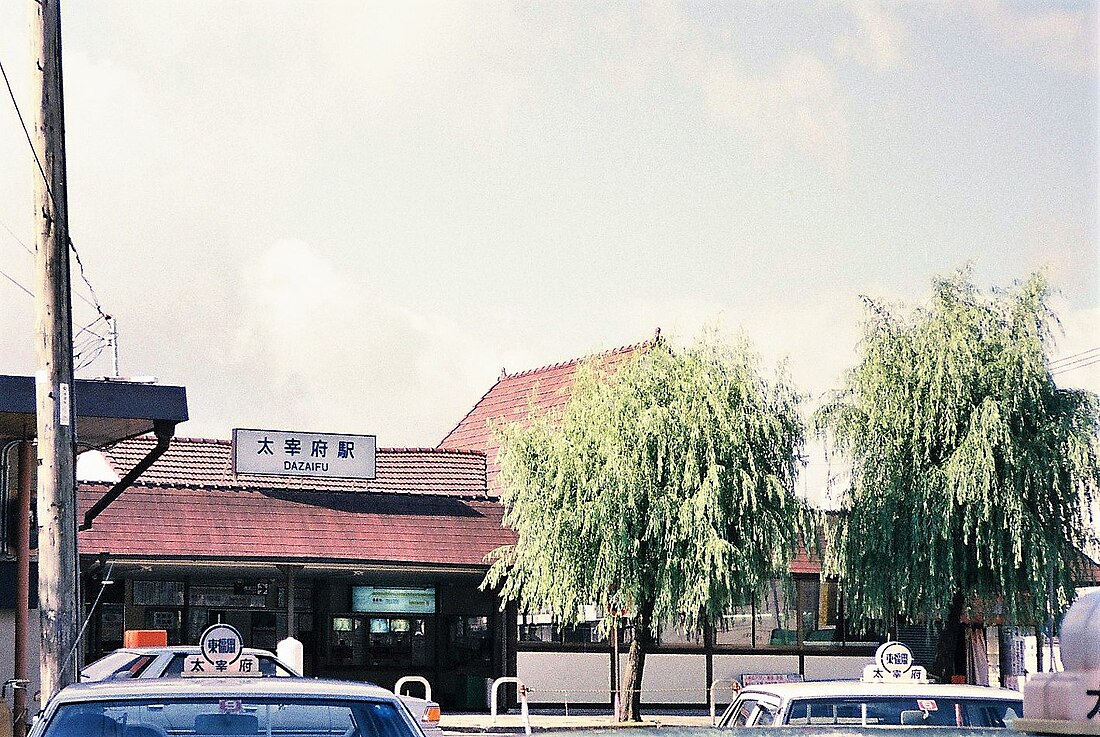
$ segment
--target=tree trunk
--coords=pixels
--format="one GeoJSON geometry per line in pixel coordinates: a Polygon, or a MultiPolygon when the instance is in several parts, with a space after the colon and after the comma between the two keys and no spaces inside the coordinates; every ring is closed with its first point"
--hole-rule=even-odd
{"type": "Polygon", "coordinates": [[[956,592],[953,599],[937,641],[936,653],[931,674],[944,683],[950,683],[952,676],[960,673],[965,674],[965,660],[960,668],[959,661],[959,653],[963,640],[963,627],[961,620],[964,601],[962,592],[956,592]]]}
{"type": "Polygon", "coordinates": [[[651,607],[635,615],[633,626],[633,636],[628,653],[628,660],[624,676],[624,698],[625,706],[621,716],[621,721],[640,722],[641,685],[646,654],[653,640],[651,629],[651,607]]]}

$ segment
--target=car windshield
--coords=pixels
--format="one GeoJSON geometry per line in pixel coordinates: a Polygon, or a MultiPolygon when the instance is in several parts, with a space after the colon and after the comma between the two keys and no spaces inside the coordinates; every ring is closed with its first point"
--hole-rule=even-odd
{"type": "Polygon", "coordinates": [[[978,727],[1003,727],[1022,714],[1021,702],[1010,700],[982,699],[895,697],[862,697],[851,696],[792,700],[784,723],[795,726],[820,725],[892,725],[978,727]]]}
{"type": "Polygon", "coordinates": [[[236,698],[121,700],[114,702],[89,702],[62,705],[50,720],[42,737],[164,737],[171,735],[206,737],[225,735],[293,735],[297,737],[418,737],[414,728],[406,721],[393,703],[382,701],[319,699],[306,699],[298,697],[264,698],[236,698]]]}

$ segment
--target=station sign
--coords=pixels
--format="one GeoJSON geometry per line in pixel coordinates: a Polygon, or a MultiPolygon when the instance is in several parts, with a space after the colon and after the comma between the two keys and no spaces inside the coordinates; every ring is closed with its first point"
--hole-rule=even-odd
{"type": "Polygon", "coordinates": [[[408,588],[365,586],[352,586],[352,611],[370,613],[427,614],[434,614],[436,609],[435,587],[419,588],[408,588]]]}
{"type": "Polygon", "coordinates": [[[865,666],[861,681],[870,682],[911,682],[926,683],[928,679],[926,670],[921,666],[916,665],[912,652],[907,646],[900,642],[894,641],[888,641],[879,646],[876,652],[875,663],[865,666]]]}
{"type": "Polygon", "coordinates": [[[222,623],[210,626],[203,633],[199,641],[199,654],[185,656],[181,675],[185,677],[234,676],[261,676],[258,658],[254,655],[245,653],[242,638],[239,631],[230,625],[222,623]]]}
{"type": "Polygon", "coordinates": [[[376,474],[376,435],[348,435],[325,433],[245,429],[234,429],[232,442],[233,468],[235,474],[356,479],[374,479],[376,474]]]}

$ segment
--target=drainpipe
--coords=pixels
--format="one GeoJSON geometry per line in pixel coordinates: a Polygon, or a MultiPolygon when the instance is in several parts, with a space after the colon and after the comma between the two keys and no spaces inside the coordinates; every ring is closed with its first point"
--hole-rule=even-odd
{"type": "Polygon", "coordinates": [[[160,458],[168,448],[174,433],[175,422],[154,421],[154,432],[157,438],[157,445],[108,492],[85,513],[83,523],[78,529],[82,531],[92,528],[92,521],[108,506],[129,487],[133,484],[135,480],[160,458]]]}
{"type": "Polygon", "coordinates": [[[12,733],[14,737],[24,737],[27,730],[27,696],[29,681],[27,650],[29,611],[29,543],[30,509],[35,466],[34,443],[24,440],[20,444],[16,524],[14,533],[16,562],[14,660],[13,716],[12,733]]]}

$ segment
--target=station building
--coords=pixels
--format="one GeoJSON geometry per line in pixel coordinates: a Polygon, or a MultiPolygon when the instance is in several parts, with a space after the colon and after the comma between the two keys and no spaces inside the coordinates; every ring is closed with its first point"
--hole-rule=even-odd
{"type": "MultiPolygon", "coordinates": [[[[208,624],[225,621],[240,629],[248,645],[270,649],[291,633],[305,644],[307,674],[371,680],[388,687],[404,675],[421,675],[432,683],[433,697],[449,709],[486,708],[485,680],[515,674],[532,686],[534,703],[610,704],[615,644],[599,632],[604,612],[586,611],[578,626],[559,627],[541,612],[519,612],[480,587],[493,549],[514,542],[514,533],[503,527],[493,423],[524,421],[532,401],[543,411],[564,406],[580,359],[500,377],[435,448],[379,448],[375,478],[369,480],[266,476],[235,473],[231,440],[180,438],[80,535],[84,599],[92,616],[86,636],[87,660],[120,646],[126,629],[165,629],[170,643],[193,643],[208,624]]],[[[711,683],[747,674],[799,674],[811,678],[857,675],[879,640],[844,629],[835,583],[820,580],[820,562],[802,555],[792,563],[793,587],[775,585],[753,602],[698,638],[667,630],[647,659],[644,701],[653,704],[706,704],[711,683]]],[[[145,435],[81,457],[78,470],[82,514],[149,453],[156,439],[145,435]]],[[[610,371],[645,343],[613,350],[596,357],[610,371]]],[[[625,619],[618,631],[621,668],[632,633],[625,619]]]]}
{"type": "MultiPolygon", "coordinates": [[[[503,525],[493,423],[524,421],[532,401],[543,411],[564,406],[580,359],[500,377],[435,448],[378,448],[374,479],[286,477],[235,473],[231,440],[175,438],[164,453],[79,536],[83,597],[91,616],[85,637],[86,661],[120,646],[127,629],[166,629],[170,643],[194,643],[207,625],[225,621],[241,630],[247,645],[271,649],[289,634],[304,642],[306,674],[370,680],[390,688],[402,675],[423,675],[445,709],[486,709],[486,680],[514,674],[534,689],[533,703],[610,705],[613,692],[613,653],[618,650],[622,669],[632,632],[623,620],[616,645],[600,632],[604,612],[586,611],[577,627],[559,627],[543,613],[518,611],[481,586],[493,550],[516,539],[503,525]]],[[[776,584],[698,638],[667,629],[646,660],[643,701],[649,704],[707,704],[710,685],[751,674],[829,678],[858,676],[882,638],[846,629],[835,582],[822,580],[820,562],[802,554],[792,563],[793,587],[776,584]]],[[[81,456],[78,467],[80,513],[89,509],[149,454],[157,439],[143,435],[81,456]]],[[[596,357],[610,371],[646,343],[613,350],[596,357]]]]}
{"type": "MultiPolygon", "coordinates": [[[[87,607],[99,598],[87,637],[88,659],[121,646],[126,629],[167,629],[169,644],[194,643],[208,625],[225,621],[240,630],[247,645],[274,650],[278,641],[292,634],[304,643],[307,674],[367,680],[390,686],[401,676],[419,675],[433,683],[433,697],[452,707],[483,707],[485,680],[508,670],[506,643],[515,639],[493,593],[480,591],[487,554],[515,538],[501,525],[502,507],[486,494],[484,454],[436,449],[378,449],[375,479],[313,479],[234,474],[230,440],[174,440],[169,450],[79,536],[87,607]]],[[[79,495],[82,510],[92,506],[131,465],[147,454],[152,439],[144,437],[126,441],[81,464],[79,495]]]]}

